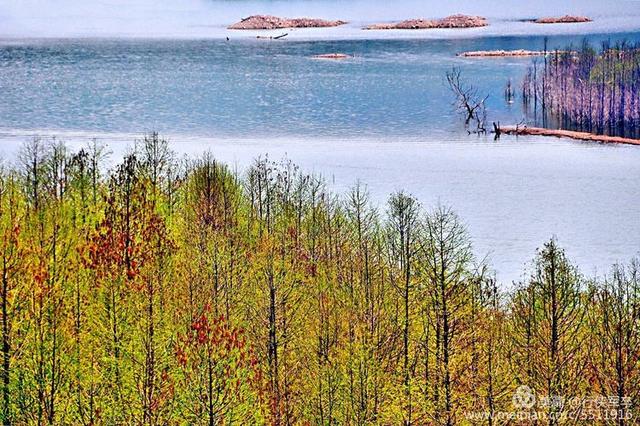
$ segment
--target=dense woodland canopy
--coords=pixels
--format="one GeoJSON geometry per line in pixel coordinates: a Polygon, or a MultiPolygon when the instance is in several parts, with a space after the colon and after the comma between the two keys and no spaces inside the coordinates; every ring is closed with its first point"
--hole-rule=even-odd
{"type": "Polygon", "coordinates": [[[606,414],[614,398],[619,420],[598,423],[634,424],[640,387],[640,264],[637,259],[613,267],[607,275],[597,279],[581,275],[553,238],[538,250],[522,283],[497,283],[490,268],[475,257],[462,221],[447,207],[424,208],[413,197],[401,192],[390,196],[387,206],[374,210],[362,185],[341,196],[329,192],[321,179],[303,173],[290,163],[259,159],[240,176],[207,154],[191,160],[178,160],[165,141],[152,133],[108,173],[105,169],[105,150],[97,142],[73,154],[61,141],[34,140],[25,144],[16,162],[0,172],[0,249],[2,358],[0,412],[5,424],[335,424],[434,425],[514,423],[498,413],[518,411],[543,413],[539,424],[563,424],[563,416],[606,414]],[[547,403],[559,397],[600,397],[600,403],[588,412],[567,403],[547,403]],[[538,397],[534,406],[522,394],[522,384],[531,388],[538,397]]]}

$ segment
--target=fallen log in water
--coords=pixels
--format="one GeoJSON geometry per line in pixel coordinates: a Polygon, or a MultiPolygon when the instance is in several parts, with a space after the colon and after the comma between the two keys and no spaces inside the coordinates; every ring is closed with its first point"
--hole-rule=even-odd
{"type": "Polygon", "coordinates": [[[289,33],[285,33],[275,36],[263,36],[259,35],[255,37],[258,39],[262,39],[277,40],[281,39],[289,35],[287,34],[289,33]]]}
{"type": "Polygon", "coordinates": [[[627,138],[616,136],[600,135],[591,133],[557,129],[549,129],[536,127],[518,126],[506,126],[498,128],[500,133],[515,135],[549,136],[574,139],[575,140],[589,141],[605,143],[615,143],[636,145],[640,146],[640,139],[627,138]]]}

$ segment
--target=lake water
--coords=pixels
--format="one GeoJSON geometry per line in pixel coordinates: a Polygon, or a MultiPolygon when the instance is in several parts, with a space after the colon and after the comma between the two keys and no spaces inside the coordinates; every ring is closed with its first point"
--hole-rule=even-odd
{"type": "MultiPolygon", "coordinates": [[[[176,152],[195,154],[207,150],[241,170],[259,155],[290,158],[308,171],[324,175],[335,189],[342,192],[359,180],[366,183],[381,210],[389,193],[402,188],[415,195],[427,209],[438,203],[451,204],[467,224],[479,256],[488,255],[503,283],[520,278],[524,265],[533,257],[535,249],[554,234],[585,273],[604,273],[612,262],[627,260],[640,250],[640,148],[541,138],[485,137],[466,134],[451,105],[452,98],[444,82],[445,71],[456,65],[479,92],[489,94],[488,119],[514,124],[524,116],[519,102],[508,105],[501,96],[509,78],[517,88],[532,59],[465,59],[454,56],[458,51],[499,49],[542,49],[544,35],[548,35],[550,48],[579,44],[586,37],[595,44],[605,39],[640,41],[639,2],[621,2],[607,10],[596,2],[585,3],[600,18],[590,25],[543,27],[515,20],[541,14],[523,7],[509,15],[496,8],[491,27],[478,30],[391,33],[359,31],[359,21],[339,29],[297,31],[281,41],[255,40],[255,34],[225,31],[233,12],[243,17],[251,7],[261,6],[265,12],[282,12],[283,2],[242,3],[239,11],[222,2],[218,16],[205,26],[202,15],[192,16],[204,2],[191,2],[192,13],[172,20],[163,15],[151,15],[150,22],[166,20],[164,31],[141,31],[151,26],[140,17],[128,19],[93,11],[85,21],[78,19],[73,8],[57,15],[64,28],[57,30],[49,23],[52,11],[30,14],[15,6],[0,6],[0,66],[0,153],[9,162],[22,142],[34,136],[57,136],[77,147],[95,136],[108,143],[116,159],[132,140],[153,129],[169,137],[176,152]],[[340,51],[353,57],[344,61],[314,60],[311,55],[340,51]],[[155,37],[140,39],[138,31],[155,37]]],[[[294,2],[291,16],[321,11],[305,2],[294,2]]],[[[326,2],[323,17],[342,17],[326,2]]],[[[382,19],[383,6],[364,20],[382,19]]],[[[358,15],[355,8],[345,8],[346,18],[358,15]]],[[[412,2],[396,13],[410,13],[412,2]]],[[[481,10],[451,10],[479,14],[481,10]]],[[[402,16],[433,16],[426,13],[402,16]]]]}

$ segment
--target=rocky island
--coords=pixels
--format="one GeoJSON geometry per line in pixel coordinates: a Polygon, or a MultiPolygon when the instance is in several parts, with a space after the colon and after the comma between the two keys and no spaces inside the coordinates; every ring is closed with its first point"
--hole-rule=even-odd
{"type": "Polygon", "coordinates": [[[583,16],[578,16],[566,15],[559,17],[546,17],[537,19],[532,22],[542,24],[567,23],[582,23],[591,22],[592,20],[591,18],[583,16]]]}
{"type": "Polygon", "coordinates": [[[375,24],[364,27],[364,29],[369,30],[396,29],[425,29],[448,28],[468,28],[483,27],[488,25],[487,19],[483,17],[458,14],[439,19],[412,19],[394,23],[375,24]]]}
{"type": "Polygon", "coordinates": [[[327,53],[325,54],[319,54],[312,56],[312,58],[317,59],[333,59],[335,60],[346,59],[350,57],[349,55],[342,53],[327,53]]]}
{"type": "Polygon", "coordinates": [[[515,50],[500,50],[478,51],[470,51],[458,53],[457,56],[462,57],[520,57],[541,56],[545,55],[545,51],[535,51],[520,49],[515,50]]]}
{"type": "Polygon", "coordinates": [[[310,18],[284,18],[267,15],[253,15],[229,26],[228,29],[245,30],[264,30],[290,28],[312,28],[333,27],[343,25],[347,21],[337,20],[329,20],[310,18]]]}

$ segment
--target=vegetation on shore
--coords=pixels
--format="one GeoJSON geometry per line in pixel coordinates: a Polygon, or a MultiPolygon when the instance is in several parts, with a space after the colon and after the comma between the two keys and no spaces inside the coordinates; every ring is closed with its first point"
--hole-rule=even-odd
{"type": "MultiPolygon", "coordinates": [[[[553,239],[536,253],[527,277],[512,287],[498,284],[488,265],[475,259],[465,227],[449,208],[423,209],[414,198],[402,192],[391,195],[385,209],[374,210],[362,185],[340,197],[328,191],[321,179],[302,173],[293,164],[259,159],[240,177],[207,154],[191,160],[177,160],[165,141],[152,133],[108,173],[103,174],[104,150],[97,142],[74,154],[60,141],[33,140],[23,147],[18,163],[0,172],[0,253],[2,354],[0,412],[4,424],[466,424],[469,413],[490,413],[484,424],[497,424],[493,418],[501,411],[541,410],[552,416],[571,414],[569,405],[513,406],[512,394],[523,385],[533,388],[540,398],[615,397],[625,418],[635,413],[640,389],[640,262],[612,266],[611,274],[598,279],[582,276],[553,239]]],[[[599,414],[611,406],[596,406],[599,414]]]]}

